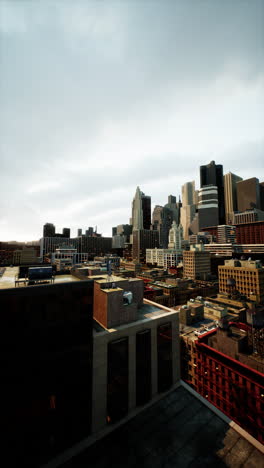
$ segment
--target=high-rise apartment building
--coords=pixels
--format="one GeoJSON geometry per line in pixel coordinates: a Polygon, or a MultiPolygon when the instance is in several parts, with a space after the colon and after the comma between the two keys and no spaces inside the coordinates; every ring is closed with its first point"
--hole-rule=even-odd
{"type": "Polygon", "coordinates": [[[255,208],[260,209],[260,187],[259,180],[254,177],[249,179],[248,179],[237,182],[237,202],[238,210],[242,212],[255,208]]]}
{"type": "Polygon", "coordinates": [[[133,230],[139,230],[143,229],[146,230],[150,229],[151,221],[151,197],[146,195],[141,191],[139,187],[137,187],[136,193],[132,203],[132,222],[133,230]]]}
{"type": "Polygon", "coordinates": [[[218,194],[218,190],[217,186],[211,185],[203,187],[199,190],[199,201],[198,205],[199,221],[199,231],[201,231],[205,228],[212,226],[215,226],[219,224],[219,217],[218,194]]]}
{"type": "Polygon", "coordinates": [[[225,209],[224,190],[223,167],[222,165],[216,165],[214,161],[212,161],[207,165],[200,166],[200,184],[201,188],[205,187],[209,185],[216,186],[218,194],[218,210],[219,214],[218,215],[220,224],[225,224],[225,209]]]}
{"type": "Polygon", "coordinates": [[[43,237],[54,237],[55,235],[55,228],[54,224],[50,223],[46,223],[43,227],[43,237]]]}
{"type": "Polygon", "coordinates": [[[238,210],[237,205],[237,182],[239,182],[243,180],[242,178],[230,172],[224,175],[224,185],[225,207],[225,214],[226,224],[232,224],[233,222],[233,213],[238,210]]]}

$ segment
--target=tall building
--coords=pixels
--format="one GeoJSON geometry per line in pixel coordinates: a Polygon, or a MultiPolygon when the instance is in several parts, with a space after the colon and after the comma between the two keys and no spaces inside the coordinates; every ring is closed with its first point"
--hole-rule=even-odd
{"type": "Polygon", "coordinates": [[[150,229],[151,221],[151,197],[146,195],[141,191],[139,187],[137,187],[135,196],[132,203],[132,222],[133,230],[142,230],[140,229],[148,230],[150,229]]]}
{"type": "Polygon", "coordinates": [[[69,238],[70,238],[70,228],[63,228],[63,229],[62,233],[64,237],[69,238]]]}
{"type": "Polygon", "coordinates": [[[183,235],[185,240],[189,240],[189,235],[197,233],[196,229],[191,229],[193,221],[197,218],[197,206],[195,200],[196,196],[195,189],[195,181],[185,183],[182,187],[182,205],[180,211],[180,221],[183,228],[183,235]]]}
{"type": "Polygon", "coordinates": [[[172,224],[173,218],[173,211],[168,208],[157,205],[156,205],[153,211],[152,220],[152,225],[154,230],[158,230],[159,231],[160,241],[160,247],[163,248],[167,248],[168,246],[168,241],[169,231],[172,224]]]}
{"type": "Polygon", "coordinates": [[[237,182],[237,200],[238,210],[242,212],[255,208],[260,209],[260,187],[259,180],[254,177],[249,179],[248,179],[237,182]]]}
{"type": "Polygon", "coordinates": [[[173,221],[176,221],[177,226],[180,222],[180,209],[182,205],[180,198],[179,197],[179,202],[177,202],[176,196],[170,195],[168,197],[168,202],[164,207],[169,209],[172,213],[173,221]]]}
{"type": "Polygon", "coordinates": [[[43,227],[43,237],[54,237],[55,235],[55,228],[54,224],[50,223],[46,223],[43,227]]]}
{"type": "Polygon", "coordinates": [[[77,231],[77,235],[79,238],[82,234],[82,230],[80,227],[77,231]]]}
{"type": "MultiPolygon", "coordinates": [[[[3,447],[8,447],[8,466],[20,466],[35,467],[44,465],[49,459],[83,439],[91,432],[92,418],[92,377],[93,327],[93,281],[78,281],[75,277],[72,282],[68,274],[66,283],[27,286],[23,283],[15,288],[15,282],[3,283],[0,288],[0,308],[3,313],[1,319],[1,388],[5,397],[5,404],[2,408],[1,420],[5,429],[2,440],[3,447]]],[[[9,272],[15,276],[14,268],[9,272]]]]}
{"type": "Polygon", "coordinates": [[[192,247],[190,251],[183,251],[183,273],[185,278],[190,278],[194,280],[197,279],[207,279],[207,277],[211,272],[211,261],[210,263],[211,254],[203,250],[203,244],[199,244],[198,246],[192,247]]]}
{"type": "Polygon", "coordinates": [[[218,190],[217,186],[211,185],[203,187],[199,190],[199,202],[198,206],[199,220],[199,231],[202,231],[205,227],[216,226],[219,224],[219,217],[218,194],[218,190]]]}
{"type": "Polygon", "coordinates": [[[225,214],[226,224],[232,224],[233,222],[233,213],[238,210],[237,205],[237,182],[244,180],[240,177],[230,172],[224,175],[224,185],[225,207],[225,214]]]}
{"type": "Polygon", "coordinates": [[[177,251],[178,255],[182,253],[183,230],[183,229],[182,225],[177,225],[175,221],[173,221],[171,228],[169,231],[169,237],[168,248],[177,251]]]}
{"type": "Polygon", "coordinates": [[[143,229],[139,230],[133,230],[133,238],[132,255],[133,261],[136,261],[140,263],[145,263],[146,257],[146,248],[152,248],[159,247],[159,232],[154,230],[146,230],[143,229]]]}
{"type": "Polygon", "coordinates": [[[218,194],[218,200],[219,224],[225,224],[225,205],[224,190],[223,167],[222,165],[216,165],[214,161],[212,161],[207,165],[200,166],[200,184],[201,188],[205,187],[209,185],[216,186],[218,194]]]}

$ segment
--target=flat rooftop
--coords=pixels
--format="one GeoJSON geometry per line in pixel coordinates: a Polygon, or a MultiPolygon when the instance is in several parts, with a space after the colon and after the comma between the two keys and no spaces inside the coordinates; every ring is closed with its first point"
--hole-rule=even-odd
{"type": "Polygon", "coordinates": [[[152,320],[160,316],[166,316],[171,314],[169,313],[175,313],[175,310],[171,309],[165,310],[158,305],[144,303],[137,311],[137,320],[114,327],[116,328],[107,329],[100,325],[98,322],[94,320],[94,327],[93,327],[95,334],[100,333],[112,333],[123,328],[131,327],[138,323],[138,321],[147,320],[152,320]]]}
{"type": "MultiPolygon", "coordinates": [[[[19,272],[19,267],[6,267],[5,271],[2,277],[0,277],[0,289],[10,289],[15,288],[15,279],[19,272]]],[[[80,281],[80,279],[70,274],[68,275],[57,275],[55,276],[55,280],[53,284],[72,282],[80,281]]],[[[19,288],[23,287],[27,287],[25,283],[21,282],[17,287],[19,288]]],[[[44,284],[52,284],[47,280],[49,282],[41,283],[44,284]]],[[[41,285],[40,283],[37,285],[41,285]]]]}
{"type": "Polygon", "coordinates": [[[236,467],[255,468],[263,466],[263,454],[224,421],[208,408],[197,398],[182,386],[176,389],[153,405],[143,411],[128,422],[112,432],[60,467],[63,468],[107,468],[111,467],[120,468],[175,468],[236,467]]]}

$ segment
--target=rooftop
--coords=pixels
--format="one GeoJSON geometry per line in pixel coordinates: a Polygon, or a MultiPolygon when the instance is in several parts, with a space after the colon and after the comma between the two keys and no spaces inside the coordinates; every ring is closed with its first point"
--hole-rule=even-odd
{"type": "MultiPolygon", "coordinates": [[[[5,271],[2,277],[0,277],[0,289],[10,289],[15,287],[15,280],[19,272],[19,267],[6,267],[5,271]]],[[[69,282],[74,282],[79,281],[81,280],[74,276],[69,274],[70,275],[56,275],[54,284],[69,282]]],[[[25,283],[21,282],[18,287],[26,287],[25,283]]],[[[45,284],[49,284],[46,281],[45,284]]]]}
{"type": "Polygon", "coordinates": [[[202,403],[202,401],[181,386],[100,440],[66,463],[62,464],[50,464],[50,466],[61,466],[61,468],[107,468],[111,466],[121,468],[136,468],[140,467],[147,468],[182,468],[186,467],[201,468],[210,466],[219,467],[255,467],[262,466],[263,456],[260,452],[251,442],[250,438],[245,439],[227,423],[202,403]]]}
{"type": "Polygon", "coordinates": [[[175,310],[171,309],[144,299],[144,303],[137,311],[137,320],[114,327],[116,328],[107,329],[102,326],[98,322],[94,320],[94,329],[95,335],[98,333],[113,333],[117,330],[124,328],[132,327],[140,321],[146,320],[144,321],[152,320],[158,317],[162,316],[166,316],[170,314],[175,314],[175,310]]]}

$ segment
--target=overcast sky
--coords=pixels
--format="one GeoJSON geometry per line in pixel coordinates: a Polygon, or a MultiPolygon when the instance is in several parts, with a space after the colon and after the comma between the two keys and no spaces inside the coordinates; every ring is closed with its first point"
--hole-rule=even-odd
{"type": "Polygon", "coordinates": [[[256,176],[264,179],[264,0],[188,0],[66,1],[50,1],[0,0],[0,240],[32,240],[41,238],[43,223],[54,222],[59,233],[63,227],[70,227],[74,236],[79,227],[97,226],[102,235],[111,235],[112,226],[130,221],[132,200],[137,186],[152,198],[152,208],[157,204],[166,204],[168,194],[180,195],[182,184],[194,179],[199,189],[199,166],[213,161],[223,164],[225,173],[231,171],[245,178],[256,176]]]}

